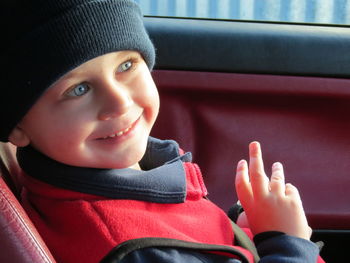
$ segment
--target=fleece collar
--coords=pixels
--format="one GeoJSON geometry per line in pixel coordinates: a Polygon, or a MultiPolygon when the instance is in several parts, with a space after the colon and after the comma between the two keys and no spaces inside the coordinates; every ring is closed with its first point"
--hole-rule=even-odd
{"type": "Polygon", "coordinates": [[[84,193],[98,195],[116,199],[126,199],[139,200],[160,203],[179,203],[184,202],[186,195],[186,174],[182,162],[187,162],[191,161],[191,154],[180,155],[178,145],[175,141],[169,140],[161,140],[149,137],[146,153],[140,162],[142,171],[136,170],[130,168],[120,169],[100,169],[70,166],[56,161],[44,155],[30,146],[17,149],[17,157],[19,164],[26,174],[36,179],[57,187],[84,193]]]}

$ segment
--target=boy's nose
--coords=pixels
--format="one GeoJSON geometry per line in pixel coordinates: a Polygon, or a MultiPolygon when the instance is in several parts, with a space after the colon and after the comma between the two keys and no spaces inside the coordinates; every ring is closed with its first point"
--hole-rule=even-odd
{"type": "Polygon", "coordinates": [[[99,113],[98,120],[108,120],[122,115],[126,113],[131,107],[134,103],[129,93],[127,88],[125,87],[115,85],[110,87],[109,87],[102,97],[101,102],[101,109],[99,113]]]}

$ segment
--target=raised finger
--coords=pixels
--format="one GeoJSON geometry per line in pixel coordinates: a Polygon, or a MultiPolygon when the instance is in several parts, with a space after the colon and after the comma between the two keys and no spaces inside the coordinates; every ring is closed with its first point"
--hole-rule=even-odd
{"type": "Polygon", "coordinates": [[[253,193],[256,196],[264,196],[268,193],[269,189],[269,180],[266,175],[264,169],[261,150],[260,145],[258,142],[252,142],[249,146],[250,163],[249,164],[249,175],[253,193]]]}
{"type": "Polygon", "coordinates": [[[273,164],[272,169],[272,173],[270,181],[270,188],[271,192],[275,193],[279,195],[285,195],[285,180],[283,168],[282,164],[278,162],[277,162],[273,164]]]}
{"type": "Polygon", "coordinates": [[[245,160],[241,160],[237,165],[236,175],[235,180],[235,185],[237,194],[239,199],[242,204],[242,205],[245,209],[250,203],[253,197],[253,195],[251,185],[249,181],[248,168],[247,163],[245,160]]]}

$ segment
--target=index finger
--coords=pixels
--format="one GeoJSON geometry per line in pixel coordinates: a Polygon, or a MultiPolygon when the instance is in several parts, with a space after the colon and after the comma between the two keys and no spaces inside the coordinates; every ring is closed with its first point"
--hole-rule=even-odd
{"type": "Polygon", "coordinates": [[[254,142],[250,143],[249,148],[250,161],[249,166],[249,175],[252,188],[254,196],[258,197],[267,195],[269,191],[269,180],[265,174],[263,162],[261,150],[259,142],[254,142]]]}

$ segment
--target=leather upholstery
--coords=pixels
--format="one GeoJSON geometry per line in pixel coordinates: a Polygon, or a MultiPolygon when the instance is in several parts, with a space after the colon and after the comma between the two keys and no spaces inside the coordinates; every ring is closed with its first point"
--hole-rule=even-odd
{"type": "Polygon", "coordinates": [[[13,263],[54,263],[55,261],[39,234],[28,217],[20,204],[14,194],[18,190],[15,188],[19,186],[18,182],[14,183],[9,175],[9,169],[13,172],[16,167],[16,163],[13,163],[13,149],[9,144],[1,144],[1,160],[2,158],[0,174],[0,238],[1,242],[0,255],[0,262],[13,263]],[[12,190],[11,191],[8,185],[11,185],[12,190]]]}

